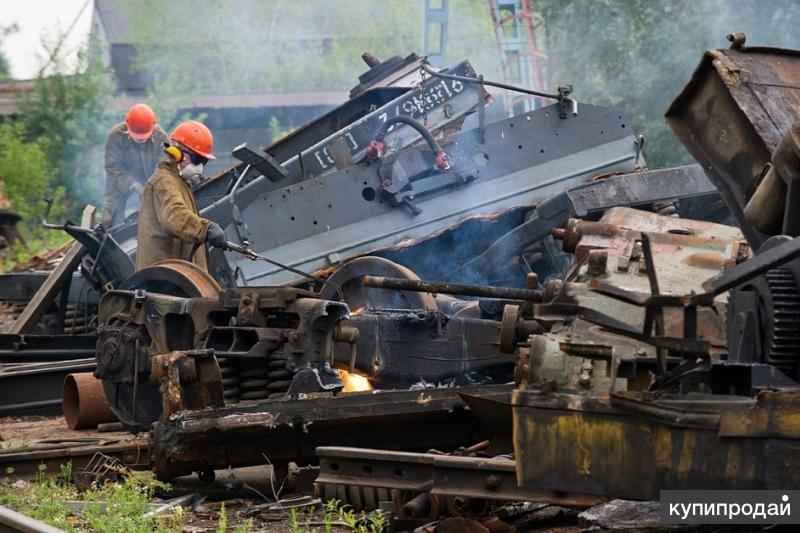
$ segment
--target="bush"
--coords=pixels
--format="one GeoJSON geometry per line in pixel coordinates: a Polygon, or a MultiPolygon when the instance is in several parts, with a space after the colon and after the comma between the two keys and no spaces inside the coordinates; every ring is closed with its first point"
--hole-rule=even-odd
{"type": "MultiPolygon", "coordinates": [[[[78,64],[74,72],[68,72],[64,64],[64,52],[51,58],[48,68],[54,73],[45,75],[44,69],[35,81],[33,94],[24,95],[18,102],[21,113],[17,120],[23,127],[28,139],[42,150],[49,166],[47,176],[48,182],[54,190],[59,187],[69,192],[65,205],[68,215],[77,221],[86,203],[102,206],[105,178],[103,165],[104,143],[109,130],[120,118],[109,111],[114,88],[111,74],[96,60],[89,60],[88,47],[77,52],[78,64]]],[[[31,197],[23,197],[27,202],[31,197]]]]}
{"type": "Polygon", "coordinates": [[[9,258],[14,261],[25,261],[28,257],[41,251],[44,247],[57,245],[66,241],[68,237],[64,233],[43,228],[40,223],[40,218],[44,208],[43,198],[48,197],[54,199],[53,218],[64,218],[66,211],[64,206],[65,192],[63,187],[51,185],[53,176],[59,171],[49,163],[41,140],[27,141],[27,133],[21,124],[2,123],[0,127],[0,174],[3,178],[4,193],[11,205],[12,210],[22,217],[18,227],[25,242],[19,243],[13,248],[9,258]]]}

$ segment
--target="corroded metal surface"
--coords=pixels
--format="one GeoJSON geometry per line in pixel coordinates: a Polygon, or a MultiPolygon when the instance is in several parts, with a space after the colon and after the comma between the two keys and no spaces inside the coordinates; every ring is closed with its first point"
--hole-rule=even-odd
{"type": "Polygon", "coordinates": [[[742,210],[755,189],[757,179],[783,136],[800,117],[800,55],[799,51],[768,48],[745,47],[737,50],[714,50],[706,52],[690,80],[665,113],[667,121],[695,159],[704,167],[738,221],[751,244],[758,246],[765,236],[746,221],[742,210]]]}
{"type": "Polygon", "coordinates": [[[63,392],[63,412],[68,426],[73,429],[93,428],[102,423],[115,422],[116,418],[110,408],[103,389],[102,382],[95,377],[90,371],[85,373],[75,373],[67,375],[64,381],[63,392]]]}
{"type": "Polygon", "coordinates": [[[515,448],[518,455],[517,468],[518,481],[524,486],[636,499],[658,499],[660,490],[687,489],[792,489],[800,487],[800,457],[797,453],[800,414],[794,393],[774,393],[754,399],[734,396],[675,396],[658,399],[634,394],[605,398],[576,394],[548,393],[532,388],[516,390],[513,395],[515,448]],[[779,413],[766,423],[764,413],[779,413]]]}
{"type": "Polygon", "coordinates": [[[571,506],[586,507],[606,501],[603,497],[521,487],[516,482],[514,461],[509,458],[455,456],[427,453],[416,453],[332,446],[318,448],[316,453],[320,460],[320,474],[316,482],[323,484],[375,487],[415,492],[426,492],[430,494],[505,501],[532,501],[571,506]]]}
{"type": "MultiPolygon", "coordinates": [[[[301,399],[282,399],[242,404],[219,409],[179,413],[170,419],[154,423],[151,442],[151,457],[154,469],[160,477],[168,478],[204,468],[208,465],[221,467],[263,464],[266,456],[272,464],[284,464],[289,461],[314,460],[316,447],[326,445],[382,447],[398,450],[424,451],[432,448],[449,449],[485,439],[490,433],[465,406],[458,394],[458,389],[447,388],[416,391],[394,391],[351,393],[301,399]]],[[[507,397],[512,387],[502,386],[467,387],[460,390],[477,394],[507,397]]]]}
{"type": "Polygon", "coordinates": [[[220,290],[220,286],[210,275],[207,271],[190,262],[181,260],[164,260],[138,272],[129,278],[119,287],[123,290],[129,290],[142,289],[177,296],[199,298],[216,298],[220,290]]]}
{"type": "MultiPolygon", "coordinates": [[[[736,265],[749,257],[749,248],[737,228],[703,221],[686,220],[627,208],[611,208],[596,222],[571,219],[565,228],[555,230],[554,235],[563,242],[564,249],[575,254],[575,260],[564,281],[551,291],[549,303],[537,307],[536,319],[550,326],[544,333],[516,339],[522,343],[518,351],[517,382],[541,385],[550,382],[569,389],[602,391],[647,387],[658,353],[656,342],[647,341],[653,335],[664,337],[673,350],[717,358],[726,348],[724,313],[728,295],[709,296],[705,305],[698,308],[687,295],[704,293],[703,281],[736,265]],[[615,367],[620,361],[629,362],[636,370],[617,376],[615,367]],[[655,312],[655,304],[647,302],[652,298],[661,298],[667,306],[655,312]],[[686,308],[695,307],[694,312],[687,315],[686,308]]],[[[659,364],[662,372],[674,363],[664,360],[659,364]]]]}

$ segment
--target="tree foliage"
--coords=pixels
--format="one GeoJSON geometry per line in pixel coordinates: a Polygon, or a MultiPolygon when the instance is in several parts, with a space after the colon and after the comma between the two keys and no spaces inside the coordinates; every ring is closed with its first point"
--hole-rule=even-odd
{"type": "Polygon", "coordinates": [[[61,232],[44,230],[40,224],[44,198],[54,198],[53,219],[71,218],[77,221],[85,204],[100,205],[104,188],[103,151],[105,137],[115,119],[110,113],[110,101],[113,91],[112,79],[101,64],[90,60],[85,49],[78,51],[78,65],[67,69],[65,58],[74,52],[55,45],[51,58],[34,81],[31,94],[22,93],[17,102],[20,112],[13,122],[0,123],[0,174],[4,177],[6,194],[14,211],[23,216],[19,226],[25,242],[16,248],[12,254],[16,260],[23,261],[43,248],[64,241],[67,236],[61,232]]]}
{"type": "Polygon", "coordinates": [[[10,78],[10,66],[7,58],[3,52],[3,42],[7,36],[19,30],[16,25],[4,26],[0,25],[0,81],[10,78]]]}
{"type": "Polygon", "coordinates": [[[52,176],[49,182],[52,187],[62,187],[69,192],[67,209],[73,214],[78,214],[86,203],[99,204],[104,189],[103,150],[105,138],[110,128],[117,120],[110,108],[113,86],[111,78],[102,65],[95,61],[90,61],[85,51],[79,51],[80,64],[71,72],[63,70],[63,58],[54,58],[51,62],[57,64],[54,73],[46,76],[42,74],[35,80],[33,93],[24,95],[18,103],[21,111],[19,122],[23,125],[28,136],[42,147],[48,162],[47,172],[52,176]]]}
{"type": "Polygon", "coordinates": [[[800,37],[794,29],[800,21],[800,4],[792,0],[767,0],[760,2],[741,0],[540,0],[536,3],[544,16],[550,77],[554,84],[574,84],[576,98],[581,101],[622,107],[632,120],[635,130],[647,138],[645,155],[651,168],[688,163],[692,160],[665,124],[662,116],[670,103],[690,77],[704,50],[729,46],[725,35],[735,31],[746,31],[748,44],[800,48],[800,37]]]}
{"type": "Polygon", "coordinates": [[[4,193],[6,197],[10,201],[12,210],[22,217],[18,227],[25,240],[25,244],[20,243],[12,252],[12,260],[24,260],[30,255],[36,253],[46,246],[62,242],[67,238],[63,233],[44,229],[39,222],[44,206],[43,197],[48,196],[54,200],[53,216],[65,216],[64,202],[65,192],[64,187],[53,187],[49,179],[50,174],[44,144],[41,140],[30,141],[22,124],[1,123],[0,128],[0,175],[3,179],[4,193]]]}

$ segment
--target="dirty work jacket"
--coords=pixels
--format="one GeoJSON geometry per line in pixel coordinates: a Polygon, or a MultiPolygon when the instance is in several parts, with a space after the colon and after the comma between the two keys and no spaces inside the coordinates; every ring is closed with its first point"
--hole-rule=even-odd
{"type": "Polygon", "coordinates": [[[200,217],[196,205],[192,191],[179,174],[176,163],[162,161],[145,185],[138,220],[137,271],[164,259],[178,259],[187,260],[195,244],[201,243],[192,261],[203,269],[208,270],[207,257],[205,243],[207,231],[211,221],[200,217]]]}
{"type": "Polygon", "coordinates": [[[138,144],[128,136],[126,124],[123,122],[116,125],[107,136],[105,147],[106,188],[103,219],[104,224],[108,227],[118,224],[124,219],[124,211],[128,198],[134,193],[129,189],[132,183],[137,182],[143,185],[154,171],[161,157],[163,143],[168,141],[167,135],[161,127],[157,125],[151,137],[144,143],[138,144]]]}

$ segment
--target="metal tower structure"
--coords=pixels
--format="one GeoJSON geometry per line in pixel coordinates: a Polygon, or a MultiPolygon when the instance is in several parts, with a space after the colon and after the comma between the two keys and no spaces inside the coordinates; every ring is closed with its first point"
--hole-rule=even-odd
{"type": "Polygon", "coordinates": [[[424,12],[422,54],[427,57],[430,64],[435,67],[445,67],[444,63],[446,48],[448,13],[448,6],[449,0],[424,0],[424,12]]]}
{"type": "MultiPolygon", "coordinates": [[[[542,15],[531,8],[531,0],[488,0],[489,9],[493,22],[498,50],[504,79],[506,83],[536,90],[547,90],[549,85],[544,69],[547,59],[538,42],[536,31],[544,22],[542,15]]],[[[506,110],[510,115],[531,110],[537,106],[533,96],[507,92],[504,98],[506,110]]]]}

